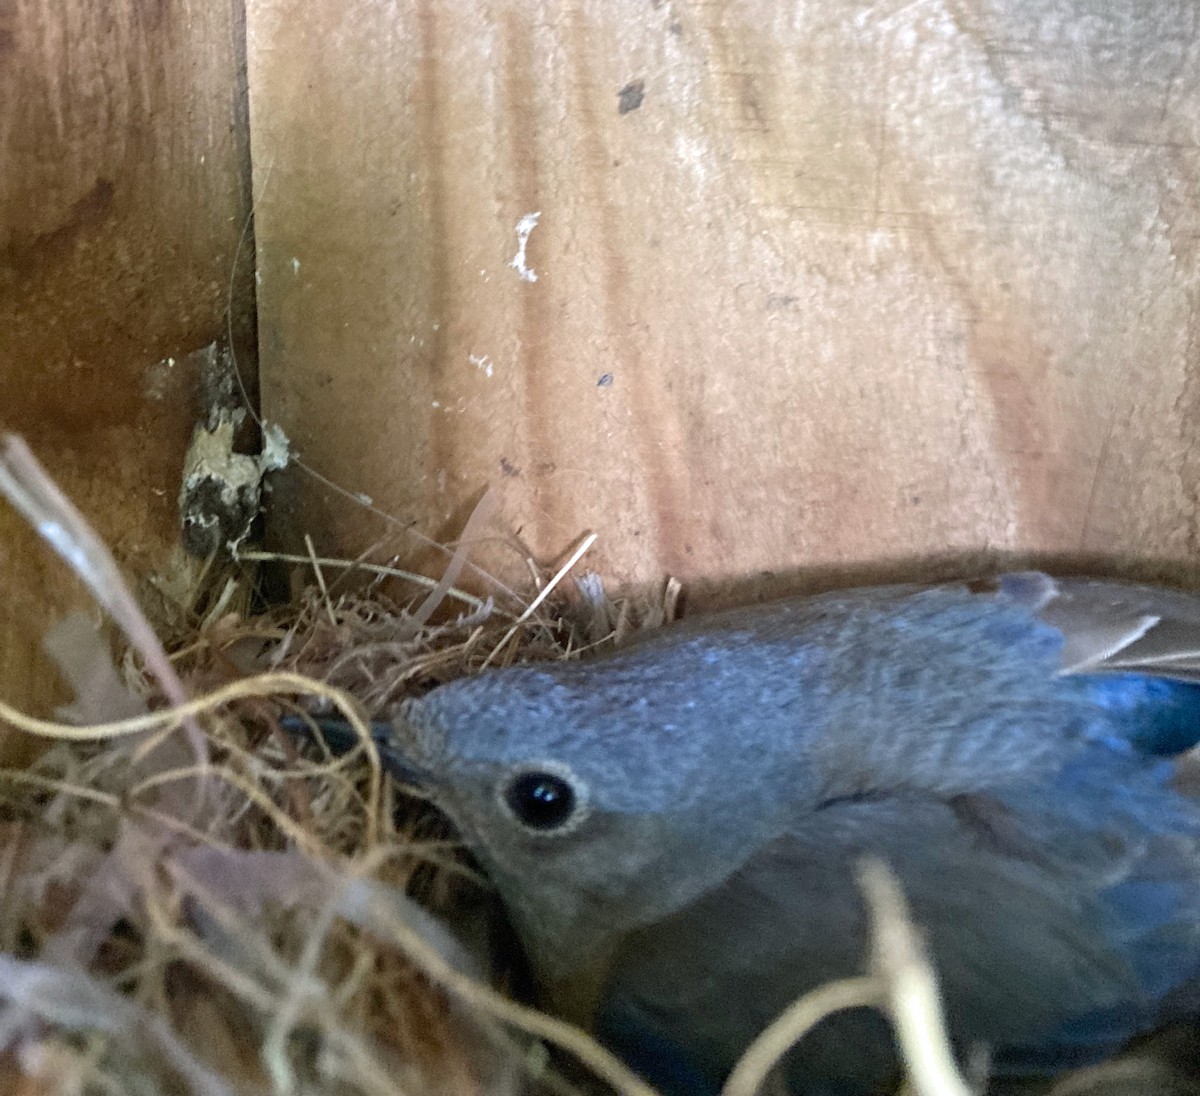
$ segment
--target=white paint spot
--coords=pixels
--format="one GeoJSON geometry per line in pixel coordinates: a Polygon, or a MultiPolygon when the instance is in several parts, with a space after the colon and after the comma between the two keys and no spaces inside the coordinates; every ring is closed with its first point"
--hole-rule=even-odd
{"type": "Polygon", "coordinates": [[[494,375],[494,364],[488,355],[483,355],[469,354],[467,359],[487,377],[490,378],[494,375]]]}
{"type": "Polygon", "coordinates": [[[517,252],[508,265],[516,271],[521,279],[528,282],[536,282],[538,277],[535,271],[527,265],[527,249],[530,236],[540,219],[541,211],[536,211],[524,215],[515,227],[518,247],[517,252]]]}
{"type": "Polygon", "coordinates": [[[294,276],[298,274],[300,269],[300,262],[298,258],[294,257],[291,260],[291,264],[294,276]]]}
{"type": "Polygon", "coordinates": [[[676,135],[674,144],[677,164],[689,172],[698,185],[707,182],[713,157],[707,143],[681,133],[676,135]]]}
{"type": "Polygon", "coordinates": [[[366,506],[374,506],[374,501],[372,497],[365,493],[357,493],[354,497],[358,502],[366,506]]]}

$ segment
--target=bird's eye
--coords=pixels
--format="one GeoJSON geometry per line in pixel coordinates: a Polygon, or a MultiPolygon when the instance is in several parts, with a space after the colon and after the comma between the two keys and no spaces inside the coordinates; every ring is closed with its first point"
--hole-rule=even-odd
{"type": "Polygon", "coordinates": [[[530,829],[541,832],[560,830],[575,819],[579,802],[575,789],[567,778],[558,773],[540,770],[521,772],[510,779],[504,791],[504,802],[516,819],[530,829]]]}

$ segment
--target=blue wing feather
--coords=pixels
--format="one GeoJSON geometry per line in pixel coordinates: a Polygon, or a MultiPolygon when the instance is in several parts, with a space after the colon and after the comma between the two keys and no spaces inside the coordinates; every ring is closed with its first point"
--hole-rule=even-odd
{"type": "Polygon", "coordinates": [[[1200,684],[1144,674],[1115,673],[1078,676],[1072,679],[1082,685],[1090,702],[1108,712],[1126,732],[1129,743],[1141,753],[1153,756],[1174,756],[1200,743],[1200,684]]]}
{"type": "Polygon", "coordinates": [[[605,1002],[596,1020],[595,1031],[598,1038],[636,1072],[665,1096],[718,1096],[720,1083],[704,1073],[694,1058],[676,1041],[656,1030],[644,1012],[626,998],[614,997],[605,1002]]]}

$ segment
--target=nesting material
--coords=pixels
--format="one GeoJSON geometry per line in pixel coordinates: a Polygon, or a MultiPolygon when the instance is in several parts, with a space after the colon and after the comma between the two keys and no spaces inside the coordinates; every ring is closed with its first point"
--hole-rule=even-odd
{"type": "Polygon", "coordinates": [[[193,713],[203,733],[203,755],[148,709],[161,706],[161,693],[129,662],[119,674],[91,620],[73,617],[52,631],[48,645],[77,690],[71,720],[109,728],[72,741],[71,726],[38,728],[48,736],[61,735],[28,771],[4,773],[2,801],[5,886],[0,920],[9,1041],[22,1071],[53,1091],[455,1093],[522,1092],[543,1068],[529,1058],[529,1041],[447,985],[486,985],[494,971],[486,951],[470,952],[440,918],[404,895],[414,888],[432,908],[488,915],[486,888],[420,803],[398,799],[363,751],[338,759],[295,744],[274,722],[276,690],[300,697],[305,680],[288,671],[246,688],[247,673],[271,663],[389,692],[434,672],[453,672],[468,655],[471,623],[380,637],[387,615],[378,602],[350,596],[340,603],[307,597],[292,618],[246,619],[232,612],[206,623],[175,659],[186,692],[225,700],[193,713]],[[429,647],[431,632],[448,645],[429,647]]]}

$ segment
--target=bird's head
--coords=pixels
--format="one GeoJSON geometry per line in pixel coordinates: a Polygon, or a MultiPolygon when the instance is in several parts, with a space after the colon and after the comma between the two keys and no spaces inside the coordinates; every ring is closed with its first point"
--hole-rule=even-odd
{"type": "Polygon", "coordinates": [[[394,747],[405,760],[405,771],[452,820],[501,894],[536,963],[553,976],[594,955],[629,930],[669,914],[724,878],[779,824],[774,803],[783,801],[783,770],[764,743],[753,740],[758,724],[752,711],[721,710],[719,690],[696,696],[671,675],[648,682],[643,665],[633,657],[625,673],[620,658],[608,661],[602,674],[578,664],[519,667],[452,682],[403,705],[397,714],[394,747]]]}

